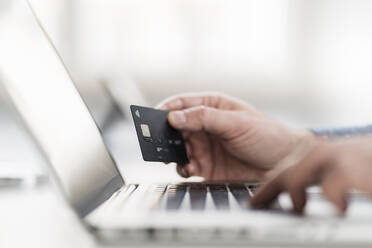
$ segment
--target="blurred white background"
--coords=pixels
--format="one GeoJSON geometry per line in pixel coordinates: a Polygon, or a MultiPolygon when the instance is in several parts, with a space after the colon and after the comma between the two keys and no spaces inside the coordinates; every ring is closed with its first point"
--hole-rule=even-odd
{"type": "MultiPolygon", "coordinates": [[[[33,6],[64,60],[76,84],[87,101],[96,109],[108,104],[101,82],[115,83],[118,95],[127,104],[136,92],[132,87],[137,87],[150,105],[154,105],[164,98],[176,93],[203,91],[220,91],[244,99],[271,116],[296,127],[334,127],[372,123],[372,1],[367,0],[111,0],[30,0],[33,6]]],[[[77,232],[76,215],[70,216],[59,210],[65,205],[41,194],[29,194],[26,190],[26,197],[2,190],[2,217],[0,247],[6,247],[5,243],[20,243],[19,247],[50,247],[63,246],[68,242],[75,243],[77,247],[92,247],[78,240],[83,239],[94,242],[82,235],[83,231],[77,232]]],[[[154,181],[167,182],[177,179],[174,166],[165,166],[161,164],[150,166],[142,161],[132,122],[123,129],[121,123],[117,123],[106,135],[112,152],[127,182],[142,182],[150,178],[154,181]]],[[[0,166],[17,163],[39,166],[42,158],[27,135],[4,107],[4,95],[0,87],[0,166]]],[[[6,1],[0,0],[0,16],[7,11],[6,1]]],[[[20,23],[26,28],[31,24],[20,16],[20,23]]],[[[0,31],[0,41],[5,34],[0,31]]],[[[7,60],[0,54],[2,61],[7,60]]]]}
{"type": "Polygon", "coordinates": [[[219,91],[243,98],[272,116],[295,126],[306,127],[339,126],[372,123],[372,47],[372,1],[362,0],[190,0],[31,0],[37,13],[56,45],[84,96],[99,100],[102,94],[100,85],[101,80],[122,82],[125,91],[127,78],[131,79],[143,94],[151,106],[162,99],[175,93],[201,91],[219,91]]]}

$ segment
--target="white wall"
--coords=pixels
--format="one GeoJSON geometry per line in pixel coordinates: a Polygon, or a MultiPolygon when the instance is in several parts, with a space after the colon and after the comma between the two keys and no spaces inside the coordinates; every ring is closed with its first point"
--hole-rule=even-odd
{"type": "Polygon", "coordinates": [[[187,91],[218,90],[244,98],[270,114],[287,122],[301,126],[351,125],[372,122],[371,74],[372,56],[372,2],[367,0],[160,0],[153,1],[135,0],[31,0],[56,43],[80,88],[88,95],[95,95],[100,89],[94,86],[102,79],[122,74],[131,76],[152,104],[171,94],[187,91]]]}

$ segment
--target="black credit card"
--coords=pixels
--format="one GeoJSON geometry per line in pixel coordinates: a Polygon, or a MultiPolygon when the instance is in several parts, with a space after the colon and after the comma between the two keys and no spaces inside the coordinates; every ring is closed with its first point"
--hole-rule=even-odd
{"type": "Polygon", "coordinates": [[[182,134],[181,132],[171,127],[168,121],[168,111],[159,110],[151,108],[132,105],[130,107],[135,126],[143,158],[146,161],[166,162],[164,163],[174,162],[178,164],[188,164],[189,162],[182,134]]]}

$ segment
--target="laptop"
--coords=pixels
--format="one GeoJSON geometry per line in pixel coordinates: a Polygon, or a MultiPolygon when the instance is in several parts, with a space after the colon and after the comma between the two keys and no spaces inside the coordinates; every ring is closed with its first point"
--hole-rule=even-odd
{"type": "MultiPolygon", "coordinates": [[[[332,215],[329,206],[324,201],[320,201],[321,195],[316,193],[310,200],[307,217],[297,217],[275,209],[267,210],[251,210],[248,203],[259,184],[252,182],[194,182],[154,184],[125,184],[123,177],[124,172],[120,171],[103,141],[102,136],[78,91],[75,87],[62,61],[36,16],[29,2],[25,0],[2,0],[0,12],[0,81],[49,165],[49,170],[58,188],[58,192],[76,213],[81,222],[100,242],[110,244],[132,243],[168,245],[252,245],[259,246],[298,245],[315,246],[322,245],[339,247],[344,246],[370,246],[372,242],[372,223],[371,204],[368,200],[362,199],[351,205],[351,214],[344,218],[332,215]]],[[[280,202],[284,209],[287,202],[284,194],[280,202]]]]}

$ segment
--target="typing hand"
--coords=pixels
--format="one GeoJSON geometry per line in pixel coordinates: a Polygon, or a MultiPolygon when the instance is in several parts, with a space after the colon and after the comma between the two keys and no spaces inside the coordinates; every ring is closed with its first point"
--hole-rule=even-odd
{"type": "Polygon", "coordinates": [[[354,138],[349,140],[329,141],[320,141],[310,153],[300,162],[296,165],[286,169],[271,178],[255,195],[251,201],[251,206],[259,208],[268,206],[282,192],[288,192],[292,200],[294,213],[302,214],[306,203],[306,187],[320,181],[325,197],[338,208],[341,213],[345,213],[347,206],[347,192],[351,189],[356,189],[370,193],[372,193],[372,182],[371,178],[372,172],[372,140],[369,136],[364,138],[354,138]]]}
{"type": "Polygon", "coordinates": [[[306,131],[295,131],[274,120],[268,118],[251,106],[240,100],[224,95],[212,93],[208,94],[197,94],[179,95],[166,99],[157,107],[171,111],[168,117],[169,122],[173,127],[182,131],[185,139],[187,151],[191,162],[184,167],[178,166],[177,171],[183,176],[200,176],[210,180],[256,180],[261,179],[271,170],[279,164],[293,162],[305,155],[312,143],[313,135],[306,131]]]}

